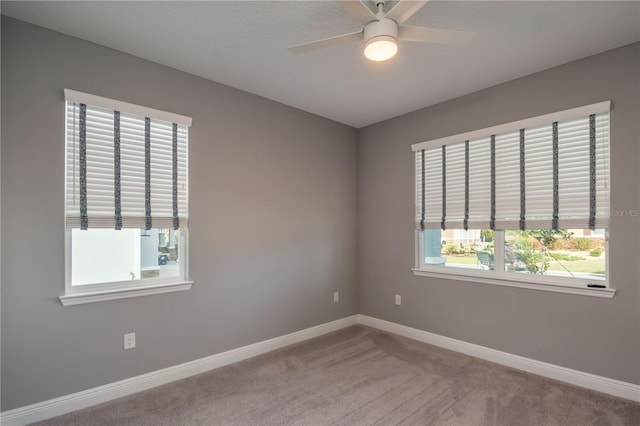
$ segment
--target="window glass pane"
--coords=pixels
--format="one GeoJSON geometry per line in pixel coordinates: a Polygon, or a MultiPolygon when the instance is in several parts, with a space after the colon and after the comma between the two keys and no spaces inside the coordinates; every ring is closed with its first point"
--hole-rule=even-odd
{"type": "Polygon", "coordinates": [[[71,284],[75,286],[111,282],[132,281],[168,277],[176,277],[181,274],[178,256],[178,249],[180,238],[180,233],[171,229],[152,229],[147,231],[138,229],[126,229],[118,230],[97,228],[86,230],[72,229],[71,236],[71,284]]]}
{"type": "Polygon", "coordinates": [[[600,229],[592,231],[588,229],[562,229],[557,231],[547,230],[506,230],[505,235],[505,271],[529,274],[533,274],[562,277],[570,277],[594,280],[606,280],[606,258],[605,229],[600,229]]]}
{"type": "Polygon", "coordinates": [[[432,265],[473,269],[494,270],[494,238],[493,231],[486,229],[482,230],[478,229],[449,229],[442,231],[438,229],[425,229],[423,233],[423,253],[424,257],[423,261],[425,265],[432,265]]]}

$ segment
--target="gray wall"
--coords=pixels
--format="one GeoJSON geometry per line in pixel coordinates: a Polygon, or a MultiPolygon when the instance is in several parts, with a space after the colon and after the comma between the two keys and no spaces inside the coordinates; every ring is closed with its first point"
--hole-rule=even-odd
{"type": "Polygon", "coordinates": [[[2,410],[8,410],[178,364],[357,313],[356,268],[357,130],[224,86],[83,41],[2,17],[2,336],[2,410]],[[191,291],[67,307],[62,307],[56,298],[64,292],[64,87],[187,115],[194,117],[190,135],[190,271],[195,284],[191,291]],[[123,333],[136,331],[137,349],[123,352],[123,333]],[[332,294],[340,290],[340,303],[333,303],[332,294]]]}
{"type": "Polygon", "coordinates": [[[628,46],[538,73],[364,128],[359,131],[359,173],[358,236],[360,313],[395,322],[442,335],[546,362],[637,384],[640,380],[639,217],[613,216],[610,233],[610,284],[619,291],[613,300],[416,276],[410,272],[414,259],[414,165],[410,144],[605,100],[611,100],[611,206],[613,210],[635,210],[640,208],[638,188],[640,163],[639,158],[640,43],[628,46]],[[403,306],[394,306],[394,293],[402,294],[403,306]]]}
{"type": "Polygon", "coordinates": [[[2,17],[2,215],[2,407],[3,411],[134,376],[354,314],[358,312],[458,339],[560,365],[634,383],[640,383],[639,245],[640,225],[638,217],[614,217],[611,232],[611,280],[619,294],[610,300],[413,276],[413,168],[412,143],[608,99],[612,100],[612,209],[627,210],[639,209],[640,43],[500,85],[358,131],[273,102],[96,45],[2,17]],[[191,275],[196,283],[192,291],[62,308],[56,297],[64,292],[63,165],[64,160],[63,91],[66,87],[192,116],[191,143],[191,275]],[[125,352],[121,349],[124,332],[137,332],[137,349],[125,352]],[[403,294],[403,306],[393,305],[393,294],[403,294]],[[341,303],[332,303],[332,291],[341,292],[341,303]]]}

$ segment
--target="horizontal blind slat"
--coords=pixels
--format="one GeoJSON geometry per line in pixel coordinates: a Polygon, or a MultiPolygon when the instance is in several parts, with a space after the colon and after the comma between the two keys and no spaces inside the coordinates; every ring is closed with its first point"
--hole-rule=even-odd
{"type": "MultiPolygon", "coordinates": [[[[113,111],[106,109],[87,105],[86,123],[87,161],[87,210],[91,227],[115,227],[113,119],[113,111]]],[[[123,218],[123,227],[144,227],[144,191],[145,187],[144,150],[145,118],[120,111],[120,169],[121,207],[123,218]]],[[[153,227],[173,227],[173,123],[156,120],[152,116],[150,129],[151,141],[151,197],[153,227]]],[[[67,101],[67,134],[66,149],[67,161],[66,182],[66,206],[67,226],[79,228],[79,152],[78,143],[79,109],[77,104],[67,101]]],[[[187,172],[188,131],[186,125],[178,124],[177,144],[178,166],[178,210],[181,226],[185,226],[188,217],[187,204],[187,172]]]]}
{"type": "MultiPolygon", "coordinates": [[[[558,123],[558,164],[559,224],[588,224],[589,204],[589,117],[583,117],[558,123]]],[[[552,130],[550,124],[525,130],[525,184],[526,220],[528,229],[533,224],[550,228],[553,210],[552,130]]],[[[520,162],[519,131],[496,136],[496,224],[514,226],[508,229],[517,229],[520,212],[520,162]]],[[[490,213],[490,135],[469,142],[469,224],[486,226],[490,213]]],[[[435,147],[425,150],[425,171],[421,170],[419,155],[420,151],[416,151],[416,221],[418,221],[422,207],[421,188],[422,172],[425,177],[425,214],[428,228],[439,228],[442,210],[442,179],[441,148],[435,147]]],[[[446,184],[447,226],[460,224],[464,213],[464,155],[459,155],[464,149],[464,140],[457,143],[446,143],[446,184]]],[[[596,114],[596,218],[599,224],[608,224],[609,196],[609,113],[596,114]]]]}

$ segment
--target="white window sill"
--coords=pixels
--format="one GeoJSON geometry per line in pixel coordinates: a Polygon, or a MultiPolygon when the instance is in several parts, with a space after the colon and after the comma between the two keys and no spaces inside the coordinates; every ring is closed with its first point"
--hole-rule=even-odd
{"type": "MultiPolygon", "coordinates": [[[[513,277],[496,276],[496,272],[475,271],[471,272],[449,269],[446,271],[440,271],[429,268],[416,268],[412,269],[414,276],[425,276],[487,284],[544,291],[564,293],[605,298],[613,298],[617,290],[609,288],[590,288],[585,285],[576,285],[563,283],[562,278],[554,280],[548,279],[550,277],[543,277],[548,282],[537,282],[529,276],[513,277]]],[[[537,277],[538,281],[542,277],[537,277]]]]}
{"type": "Polygon", "coordinates": [[[86,292],[71,293],[59,296],[60,303],[65,306],[98,302],[127,298],[145,296],[173,292],[189,290],[193,284],[192,280],[167,284],[160,284],[124,289],[117,289],[86,292]]]}

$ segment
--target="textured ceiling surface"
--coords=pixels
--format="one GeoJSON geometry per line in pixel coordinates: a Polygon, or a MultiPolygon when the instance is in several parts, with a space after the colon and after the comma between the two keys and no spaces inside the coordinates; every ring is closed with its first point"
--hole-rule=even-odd
{"type": "Polygon", "coordinates": [[[355,43],[297,55],[291,54],[286,47],[358,30],[362,27],[333,1],[161,1],[119,2],[114,1],[58,2],[2,1],[1,10],[5,15],[103,45],[295,107],[358,128],[545,69],[640,40],[640,2],[552,1],[432,1],[415,14],[406,24],[476,32],[476,38],[467,47],[401,42],[397,56],[388,62],[374,64],[363,57],[361,44],[355,43]]]}

